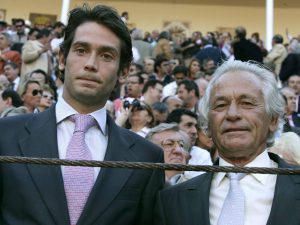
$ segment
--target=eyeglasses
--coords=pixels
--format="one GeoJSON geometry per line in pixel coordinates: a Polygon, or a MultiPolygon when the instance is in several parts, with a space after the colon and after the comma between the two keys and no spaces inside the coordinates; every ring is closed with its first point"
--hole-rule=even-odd
{"type": "Polygon", "coordinates": [[[178,145],[183,152],[184,148],[184,142],[182,140],[178,140],[169,139],[165,140],[161,142],[161,146],[163,147],[164,151],[170,152],[172,150],[176,148],[176,145],[178,145]]]}
{"type": "Polygon", "coordinates": [[[49,98],[50,100],[54,100],[54,97],[50,95],[44,95],[41,97],[45,98],[49,98]]]}
{"type": "Polygon", "coordinates": [[[43,91],[41,90],[34,89],[32,92],[32,96],[35,96],[39,94],[42,95],[43,91]]]}

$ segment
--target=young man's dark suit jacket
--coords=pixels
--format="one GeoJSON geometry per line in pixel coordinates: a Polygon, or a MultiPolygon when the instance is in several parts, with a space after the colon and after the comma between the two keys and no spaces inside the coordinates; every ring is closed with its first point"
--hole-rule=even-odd
{"type": "MultiPolygon", "coordinates": [[[[157,219],[155,225],[210,225],[209,212],[209,197],[210,189],[213,173],[206,173],[186,182],[171,187],[161,191],[158,198],[157,214],[155,218],[157,219]]],[[[271,211],[267,225],[300,225],[300,178],[298,175],[288,176],[279,175],[277,178],[274,197],[271,211]]],[[[271,159],[278,163],[279,168],[284,168],[291,167],[276,155],[270,153],[271,159]]]]}
{"type": "MultiPolygon", "coordinates": [[[[61,169],[60,166],[51,166],[12,164],[0,164],[0,225],[38,225],[70,225],[61,169]]],[[[131,225],[135,224],[139,225],[152,224],[155,196],[158,190],[162,188],[164,183],[164,171],[156,170],[108,169],[102,167],[84,210],[77,224],[82,225],[131,225]]],[[[54,106],[44,113],[14,117],[10,117],[0,120],[0,155],[35,157],[58,158],[57,131],[54,106]]],[[[118,127],[108,116],[108,146],[104,160],[121,161],[140,161],[163,162],[163,155],[161,149],[133,133],[118,127]]]]}

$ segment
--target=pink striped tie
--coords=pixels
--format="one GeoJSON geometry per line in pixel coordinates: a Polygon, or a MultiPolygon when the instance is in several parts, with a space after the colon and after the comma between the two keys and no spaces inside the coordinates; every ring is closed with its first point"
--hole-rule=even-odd
{"type": "MultiPolygon", "coordinates": [[[[64,169],[64,184],[65,190],[68,206],[71,225],[75,225],[77,222],[81,214],[94,183],[94,167],[78,167],[66,166],[64,169]]],[[[71,121],[75,122],[75,129],[72,136],[67,148],[66,159],[79,160],[91,160],[92,156],[90,151],[85,141],[85,134],[88,129],[96,124],[95,120],[91,115],[76,114],[69,117],[71,121]]]]}

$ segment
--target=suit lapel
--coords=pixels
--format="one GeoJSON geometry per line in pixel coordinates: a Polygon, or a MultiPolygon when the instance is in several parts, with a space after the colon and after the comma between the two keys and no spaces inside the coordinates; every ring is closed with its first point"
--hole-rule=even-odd
{"type": "Polygon", "coordinates": [[[184,197],[183,201],[185,202],[185,206],[184,215],[180,224],[199,225],[208,225],[210,224],[209,215],[209,197],[211,182],[213,174],[214,173],[206,173],[195,179],[197,179],[194,183],[185,188],[186,193],[187,194],[182,197],[184,197]],[[190,216],[192,215],[198,215],[196,216],[190,216]]]}
{"type": "MultiPolygon", "coordinates": [[[[267,223],[268,225],[275,224],[293,224],[295,223],[288,220],[294,220],[293,216],[285,217],[281,217],[287,210],[287,206],[291,209],[295,209],[299,207],[299,202],[298,204],[299,199],[297,199],[300,194],[300,181],[298,176],[278,175],[277,178],[274,195],[272,206],[269,218],[267,223]]],[[[286,163],[281,159],[277,155],[269,153],[271,159],[278,163],[278,168],[290,168],[291,166],[286,163]]]]}
{"type": "MultiPolygon", "coordinates": [[[[123,187],[131,174],[133,170],[129,169],[117,169],[101,168],[100,172],[97,179],[83,212],[78,222],[78,225],[83,225],[92,224],[106,209],[123,187]]],[[[121,134],[118,128],[109,116],[107,117],[108,131],[108,144],[107,149],[104,160],[107,161],[136,161],[136,158],[130,150],[130,146],[134,144],[133,140],[124,139],[121,134]]]]}
{"type": "MultiPolygon", "coordinates": [[[[65,224],[68,220],[68,213],[66,199],[65,197],[63,183],[60,166],[51,166],[33,165],[27,164],[26,166],[32,179],[36,186],[37,190],[51,214],[56,224],[65,224]]],[[[28,157],[58,158],[57,135],[55,112],[55,107],[53,107],[49,110],[36,116],[24,126],[28,132],[28,136],[23,139],[19,142],[20,148],[23,156],[28,157]]]]}

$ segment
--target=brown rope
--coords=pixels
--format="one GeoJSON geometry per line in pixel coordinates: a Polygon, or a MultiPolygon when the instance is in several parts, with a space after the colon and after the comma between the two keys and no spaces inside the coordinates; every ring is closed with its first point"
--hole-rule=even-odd
{"type": "Polygon", "coordinates": [[[197,165],[169,164],[160,163],[138,162],[109,161],[78,160],[69,160],[53,158],[34,158],[28,157],[6,156],[0,156],[0,163],[10,163],[27,164],[50,165],[76,166],[91,167],[115,168],[138,169],[154,169],[167,170],[190,171],[195,171],[218,172],[224,172],[247,173],[274,174],[283,175],[300,175],[300,169],[284,168],[277,168],[255,167],[239,167],[209,166],[197,165]]]}

